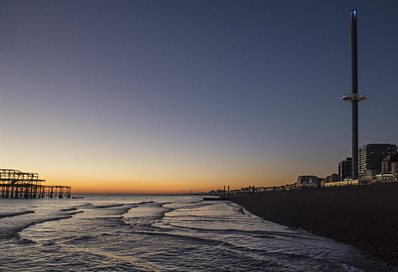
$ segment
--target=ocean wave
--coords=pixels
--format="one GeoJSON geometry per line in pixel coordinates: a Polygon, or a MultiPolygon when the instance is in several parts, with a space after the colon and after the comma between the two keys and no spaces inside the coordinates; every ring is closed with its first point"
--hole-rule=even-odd
{"type": "Polygon", "coordinates": [[[141,231],[136,231],[136,233],[153,236],[167,237],[184,240],[193,241],[208,245],[215,246],[225,245],[228,244],[227,242],[210,239],[200,237],[196,236],[193,236],[178,234],[170,232],[164,232],[145,230],[139,230],[141,231]]]}
{"type": "MultiPolygon", "coordinates": [[[[88,208],[101,209],[116,208],[126,206],[132,206],[150,204],[155,202],[152,201],[145,201],[141,202],[125,203],[119,203],[101,204],[91,204],[93,203],[84,204],[78,207],[84,207],[88,208]]],[[[161,205],[160,203],[159,205],[161,205]]]]}
{"type": "Polygon", "coordinates": [[[117,198],[104,200],[86,200],[92,203],[83,204],[69,201],[49,208],[45,202],[37,209],[27,206],[20,207],[18,211],[35,210],[35,214],[13,217],[1,220],[0,236],[7,232],[7,238],[17,237],[11,240],[0,239],[0,246],[3,250],[0,262],[0,270],[11,271],[38,271],[44,269],[55,271],[76,271],[83,267],[88,271],[359,271],[358,267],[365,267],[372,271],[387,271],[380,269],[372,269],[371,265],[363,264],[364,258],[351,248],[337,244],[332,241],[295,229],[291,229],[266,221],[251,214],[239,206],[225,202],[209,202],[197,201],[193,202],[177,201],[171,202],[166,198],[153,201],[137,202],[143,198],[132,198],[127,200],[117,198]],[[23,231],[30,226],[55,220],[62,220],[72,218],[62,223],[46,224],[23,231]],[[85,211],[81,217],[73,215],[85,211]],[[26,261],[26,256],[31,256],[30,261],[26,261]]]}
{"type": "Polygon", "coordinates": [[[61,214],[56,215],[43,218],[33,219],[32,220],[32,221],[16,223],[11,227],[7,229],[8,228],[2,228],[2,230],[0,233],[0,239],[7,239],[16,238],[20,240],[20,241],[27,240],[20,237],[20,233],[24,230],[32,226],[43,223],[53,221],[57,221],[66,219],[70,218],[74,215],[80,213],[81,213],[81,211],[77,211],[75,212],[67,213],[63,215],[61,214]]]}
{"type": "Polygon", "coordinates": [[[164,218],[167,213],[176,209],[163,206],[169,203],[168,202],[164,203],[152,202],[146,202],[131,208],[136,208],[141,210],[132,211],[129,216],[130,209],[123,214],[121,220],[124,223],[131,226],[149,226],[160,220],[164,218]]]}
{"type": "MultiPolygon", "coordinates": [[[[120,265],[124,263],[128,264],[129,269],[127,270],[124,269],[123,271],[144,271],[159,272],[161,271],[160,267],[143,259],[133,256],[123,256],[117,255],[109,251],[101,250],[97,248],[96,249],[92,248],[86,248],[81,247],[77,248],[68,248],[64,250],[79,253],[85,253],[91,255],[96,255],[102,258],[106,258],[110,260],[110,267],[114,268],[116,263],[120,265]]],[[[98,266],[98,270],[105,271],[111,271],[111,270],[99,267],[98,266]]]]}
{"type": "Polygon", "coordinates": [[[87,241],[96,239],[96,237],[91,235],[82,235],[84,236],[75,237],[71,239],[70,239],[67,241],[66,242],[70,244],[79,244],[83,243],[87,241]]]}
{"type": "Polygon", "coordinates": [[[164,211],[159,212],[157,216],[158,217],[157,220],[159,220],[163,219],[166,215],[166,214],[175,210],[176,209],[170,208],[169,208],[162,206],[163,210],[164,211]]]}
{"type": "Polygon", "coordinates": [[[176,209],[192,209],[199,208],[216,205],[216,203],[212,202],[199,201],[195,202],[182,202],[166,203],[162,206],[169,205],[168,207],[176,209]]]}
{"type": "MultiPolygon", "coordinates": [[[[255,230],[247,230],[228,228],[219,228],[221,229],[213,228],[202,228],[190,226],[184,226],[177,224],[163,221],[162,224],[169,226],[176,229],[186,229],[203,232],[213,233],[232,234],[253,235],[257,237],[266,238],[290,237],[297,238],[302,238],[314,240],[324,240],[324,238],[319,237],[310,235],[306,232],[298,232],[300,231],[295,232],[289,231],[285,232],[277,231],[255,230]]],[[[208,220],[204,219],[202,220],[192,220],[192,222],[205,222],[214,223],[214,220],[208,220]]],[[[160,226],[156,226],[156,228],[165,229],[160,226]]],[[[185,222],[190,220],[186,220],[185,222]]]]}
{"type": "Polygon", "coordinates": [[[71,207],[73,208],[65,208],[60,210],[60,211],[67,212],[71,211],[75,211],[78,209],[75,207],[71,207]]]}
{"type": "Polygon", "coordinates": [[[104,205],[97,205],[93,206],[93,208],[104,209],[109,208],[120,207],[125,205],[127,204],[106,204],[104,205]]]}
{"type": "Polygon", "coordinates": [[[192,234],[195,236],[171,232],[147,231],[140,231],[139,233],[146,235],[163,237],[186,241],[187,242],[194,246],[200,247],[207,246],[211,247],[213,251],[219,251],[219,254],[224,254],[229,251],[240,258],[244,258],[246,263],[257,266],[259,262],[264,263],[265,261],[270,269],[265,271],[303,271],[298,268],[302,265],[308,268],[308,264],[312,264],[312,267],[317,267],[312,271],[361,271],[361,270],[349,265],[340,263],[339,261],[322,257],[308,255],[295,252],[291,252],[283,250],[277,251],[267,247],[262,249],[239,245],[223,240],[202,237],[192,234]]]}
{"type": "Polygon", "coordinates": [[[0,215],[0,219],[2,218],[18,216],[28,214],[35,213],[35,211],[31,210],[26,210],[26,211],[10,212],[1,212],[0,215]]]}
{"type": "MultiPolygon", "coordinates": [[[[162,222],[163,225],[169,226],[173,229],[178,230],[187,230],[198,231],[204,233],[215,233],[229,235],[229,234],[240,235],[250,235],[255,237],[268,238],[277,238],[278,234],[274,232],[268,231],[249,231],[234,229],[225,229],[227,228],[222,229],[204,228],[192,227],[182,226],[177,224],[162,222]]],[[[287,236],[298,237],[295,235],[288,234],[286,233],[279,233],[279,235],[283,236],[287,236]]],[[[167,227],[162,227],[157,225],[153,226],[160,229],[171,229],[167,227]]],[[[209,219],[207,222],[211,222],[209,219]]]]}

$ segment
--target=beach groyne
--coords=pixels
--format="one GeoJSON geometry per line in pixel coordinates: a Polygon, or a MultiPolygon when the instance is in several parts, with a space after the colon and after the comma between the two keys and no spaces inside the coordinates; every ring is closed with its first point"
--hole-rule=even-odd
{"type": "Polygon", "coordinates": [[[300,228],[315,234],[327,237],[359,248],[371,256],[392,264],[398,264],[398,183],[389,183],[387,184],[378,184],[367,186],[355,186],[276,192],[268,192],[252,194],[242,194],[231,196],[231,201],[235,202],[254,214],[262,217],[267,220],[291,227],[300,228]]]}

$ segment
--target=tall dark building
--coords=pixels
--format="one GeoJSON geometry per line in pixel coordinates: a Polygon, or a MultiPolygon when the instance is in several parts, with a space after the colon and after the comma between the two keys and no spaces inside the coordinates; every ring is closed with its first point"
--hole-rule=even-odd
{"type": "Polygon", "coordinates": [[[382,173],[385,174],[391,174],[392,172],[392,163],[398,161],[398,152],[394,152],[387,156],[383,159],[382,164],[382,173]]]}
{"type": "Polygon", "coordinates": [[[372,173],[373,175],[378,174],[382,172],[382,161],[388,156],[397,151],[397,146],[394,144],[367,144],[359,148],[359,177],[362,178],[368,175],[366,173],[372,173]]]}
{"type": "Polygon", "coordinates": [[[339,176],[339,180],[342,181],[346,179],[351,179],[352,177],[352,159],[353,158],[349,157],[339,163],[338,170],[339,176]]]}
{"type": "Polygon", "coordinates": [[[391,166],[391,173],[393,174],[393,178],[396,180],[398,180],[398,154],[397,152],[395,153],[390,156],[391,166]]]}
{"type": "Polygon", "coordinates": [[[382,174],[391,174],[391,156],[386,156],[383,160],[382,162],[381,171],[382,174]]]}

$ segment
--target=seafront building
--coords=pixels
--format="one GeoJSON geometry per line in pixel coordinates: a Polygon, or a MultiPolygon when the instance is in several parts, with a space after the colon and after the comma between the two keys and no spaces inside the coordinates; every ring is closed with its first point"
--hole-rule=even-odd
{"type": "Polygon", "coordinates": [[[381,169],[382,167],[381,173],[384,174],[391,174],[392,169],[391,168],[391,155],[389,155],[385,157],[382,162],[381,169]]]}
{"type": "Polygon", "coordinates": [[[352,159],[353,158],[349,157],[339,163],[338,167],[339,179],[341,181],[349,179],[353,178],[352,177],[352,159]]]}
{"type": "Polygon", "coordinates": [[[316,187],[329,187],[365,184],[379,182],[389,182],[398,181],[398,158],[397,145],[393,144],[368,144],[360,147],[359,152],[359,158],[358,162],[359,166],[359,179],[352,179],[352,158],[349,157],[344,160],[339,162],[338,167],[338,174],[332,174],[322,179],[320,179],[315,176],[299,176],[297,180],[297,188],[316,187]]]}
{"type": "MultiPolygon", "coordinates": [[[[324,178],[320,178],[314,175],[304,175],[298,176],[296,182],[292,184],[288,184],[281,186],[257,187],[251,186],[232,191],[234,194],[243,193],[256,194],[254,193],[271,192],[297,190],[309,188],[329,187],[352,186],[356,186],[382,182],[398,182],[398,156],[397,145],[393,144],[367,144],[359,148],[359,159],[360,179],[352,179],[352,158],[349,157],[344,160],[339,162],[338,167],[338,173],[334,173],[324,178]]],[[[213,194],[217,192],[209,192],[213,194]]]]}
{"type": "Polygon", "coordinates": [[[376,175],[376,181],[379,182],[383,182],[398,181],[398,152],[394,152],[384,158],[382,162],[381,167],[382,168],[381,173],[380,173],[376,175]]]}
{"type": "MultiPolygon", "coordinates": [[[[393,171],[392,166],[393,168],[393,164],[395,167],[395,164],[398,160],[398,152],[394,152],[390,155],[386,156],[382,162],[382,172],[380,173],[387,174],[391,174],[393,171]]],[[[396,172],[396,168],[394,167],[394,171],[396,172]]]]}
{"type": "Polygon", "coordinates": [[[340,180],[340,175],[336,173],[334,173],[324,178],[324,182],[336,182],[340,180]]]}
{"type": "Polygon", "coordinates": [[[398,181],[398,152],[394,153],[396,154],[391,155],[391,172],[394,178],[394,179],[398,181]]]}
{"type": "MultiPolygon", "coordinates": [[[[382,163],[384,159],[388,156],[392,155],[393,153],[397,152],[397,146],[394,144],[368,144],[360,147],[359,150],[359,178],[362,180],[372,180],[377,174],[382,173],[382,163]]],[[[386,169],[388,170],[388,166],[386,169]]]]}

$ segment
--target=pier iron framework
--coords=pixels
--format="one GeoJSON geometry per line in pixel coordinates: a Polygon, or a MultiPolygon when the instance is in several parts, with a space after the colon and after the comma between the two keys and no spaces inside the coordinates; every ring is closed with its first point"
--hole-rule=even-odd
{"type": "Polygon", "coordinates": [[[0,198],[71,198],[71,186],[54,186],[44,185],[45,180],[39,178],[38,174],[36,173],[23,172],[18,170],[10,169],[0,169],[0,198]]]}

